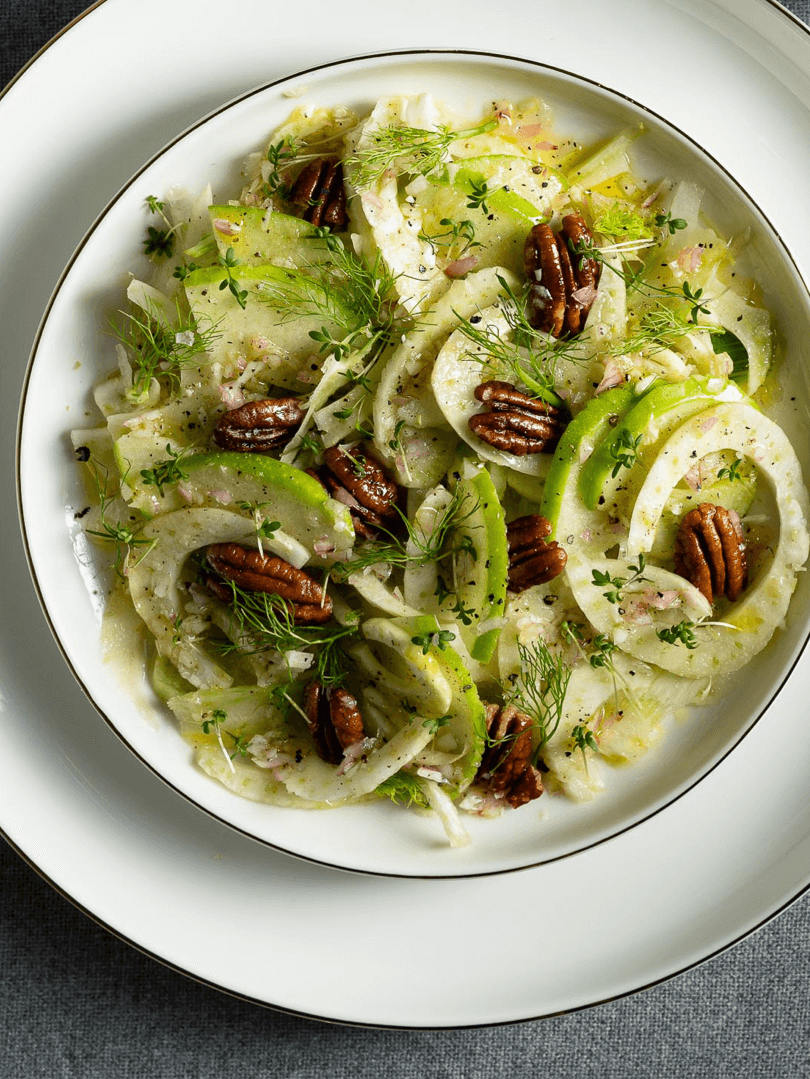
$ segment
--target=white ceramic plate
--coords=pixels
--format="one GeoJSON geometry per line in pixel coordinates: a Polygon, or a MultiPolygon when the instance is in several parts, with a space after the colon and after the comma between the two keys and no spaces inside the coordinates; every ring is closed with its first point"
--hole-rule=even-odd
{"type": "Polygon", "coordinates": [[[473,842],[460,850],[446,846],[438,821],[378,803],[312,814],[243,800],[198,770],[170,715],[145,684],[139,661],[126,679],[102,655],[99,610],[106,560],[86,540],[81,522],[70,520],[87,502],[78,468],[65,451],[66,419],[90,411],[93,419],[77,424],[95,426],[91,389],[115,367],[114,346],[105,327],[122,300],[122,285],[129,272],[148,275],[148,264],[140,252],[147,215],[145,195],[163,197],[175,183],[196,193],[210,182],[217,202],[237,195],[241,164],[289,114],[291,106],[347,105],[362,115],[384,94],[429,92],[455,109],[462,127],[477,121],[491,99],[521,101],[534,94],[553,106],[557,130],[589,145],[643,123],[647,130],[635,146],[638,173],[652,180],[689,178],[709,192],[703,208],[727,236],[751,229],[748,252],[786,345],[783,383],[797,406],[785,412],[788,433],[810,471],[801,433],[807,424],[810,395],[798,345],[810,319],[808,294],[787,252],[744,194],[706,154],[648,112],[592,83],[548,67],[508,59],[435,53],[361,59],[309,72],[258,91],[214,114],[175,142],[128,184],[85,238],[53,300],[37,341],[24,401],[20,464],[23,517],[34,574],[52,625],[69,662],[101,713],[142,760],[194,803],[247,834],[280,849],[341,868],[414,877],[471,876],[542,864],[594,845],[657,812],[690,787],[727,754],[762,713],[779,688],[806,640],[810,590],[805,577],[792,602],[787,631],[734,679],[738,699],[731,708],[724,699],[670,728],[664,744],[630,768],[604,769],[606,792],[586,805],[551,796],[495,820],[464,818],[473,842]]]}
{"type": "MultiPolygon", "coordinates": [[[[66,675],[45,636],[23,579],[19,554],[9,543],[7,597],[20,614],[2,640],[4,832],[57,886],[122,935],[180,969],[244,996],[288,1009],[348,1021],[420,1027],[503,1022],[563,1011],[632,991],[699,961],[748,932],[806,887],[810,828],[805,776],[810,765],[802,721],[810,671],[804,656],[778,701],[722,765],[669,809],[610,843],[531,872],[473,881],[418,882],[351,877],[293,861],[255,844],[202,815],[151,776],[101,723],[66,675]],[[498,962],[482,973],[482,948],[493,920],[530,925],[532,935],[499,936],[498,962]],[[390,977],[417,957],[429,975],[411,985],[390,977]],[[249,947],[222,930],[234,915],[251,930],[249,947]],[[594,932],[580,932],[582,917],[595,921],[594,932]]],[[[166,38],[183,31],[201,66],[200,76],[172,71],[169,46],[156,45],[148,26],[157,4],[104,4],[28,72],[5,99],[4,152],[24,173],[2,204],[6,234],[14,230],[23,264],[39,267],[26,292],[15,288],[20,272],[9,267],[3,278],[3,301],[16,300],[22,340],[33,332],[32,310],[97,207],[168,132],[236,90],[233,67],[219,65],[219,42],[207,40],[205,17],[215,18],[215,4],[173,4],[166,38]],[[37,98],[48,85],[71,86],[67,74],[92,60],[109,95],[65,93],[65,108],[86,118],[79,135],[63,133],[37,98]],[[36,169],[46,136],[52,152],[77,161],[76,183],[55,192],[36,169]],[[113,32],[120,43],[113,58],[103,46],[113,32]],[[144,62],[155,77],[143,83],[144,62]]],[[[807,38],[762,0],[735,5],[581,4],[576,64],[591,77],[644,101],[692,133],[737,176],[768,213],[792,249],[800,254],[810,246],[810,230],[801,195],[807,144],[807,38]],[[621,57],[659,55],[662,37],[678,80],[662,80],[658,64],[627,64],[621,57]]],[[[327,58],[326,44],[314,48],[294,19],[257,3],[249,5],[256,29],[239,60],[242,86],[327,58]],[[262,36],[291,43],[270,74],[262,36]]],[[[423,42],[421,27],[379,17],[376,6],[358,2],[352,26],[339,26],[327,45],[331,55],[386,48],[393,35],[402,47],[423,42]]],[[[487,34],[489,48],[515,52],[515,29],[533,13],[532,5],[511,2],[487,34]]],[[[460,23],[449,8],[435,13],[433,41],[478,46],[476,27],[460,23]]],[[[552,31],[531,45],[536,60],[558,61],[560,37],[552,31]]],[[[551,27],[566,25],[568,5],[552,3],[543,12],[551,27]]]]}

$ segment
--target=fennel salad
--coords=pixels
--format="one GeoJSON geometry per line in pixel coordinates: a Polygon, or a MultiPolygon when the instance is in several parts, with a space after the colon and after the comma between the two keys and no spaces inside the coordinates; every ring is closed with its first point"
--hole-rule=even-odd
{"type": "Polygon", "coordinates": [[[808,558],[808,497],[793,447],[769,411],[779,356],[777,331],[757,280],[742,271],[748,236],[721,234],[703,211],[704,191],[688,180],[642,177],[632,155],[643,130],[622,131],[592,148],[556,131],[552,110],[541,100],[493,102],[474,123],[460,121],[429,95],[382,98],[366,116],[341,108],[299,107],[245,163],[241,192],[173,190],[145,197],[144,251],[150,272],[132,276],[110,330],[116,365],[94,391],[99,423],[71,434],[92,498],[82,524],[115,562],[110,610],[133,609],[149,650],[149,679],[205,772],[240,796],[275,805],[315,809],[383,799],[438,817],[452,846],[469,841],[464,817],[524,810],[545,793],[585,802],[602,792],[613,768],[638,760],[662,736],[673,713],[704,701],[764,648],[784,621],[798,572],[808,558]]]}

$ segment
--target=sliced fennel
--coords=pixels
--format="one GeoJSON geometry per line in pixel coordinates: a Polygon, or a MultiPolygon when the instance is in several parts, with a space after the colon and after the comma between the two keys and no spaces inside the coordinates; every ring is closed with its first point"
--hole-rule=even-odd
{"type": "Polygon", "coordinates": [[[688,652],[658,640],[648,627],[629,627],[622,647],[643,659],[687,676],[723,674],[741,668],[768,643],[787,612],[797,573],[807,560],[810,543],[807,527],[809,501],[795,453],[782,429],[748,404],[721,404],[684,423],[665,443],[638,496],[631,521],[627,547],[630,555],[651,550],[657,526],[672,488],[697,457],[728,448],[749,459],[771,487],[779,515],[779,537],[776,549],[738,601],[722,614],[724,626],[700,628],[700,647],[688,652]]]}
{"type": "MultiPolygon", "coordinates": [[[[477,437],[469,428],[468,420],[483,409],[474,396],[475,388],[488,378],[498,377],[488,373],[488,354],[479,350],[461,328],[452,332],[435,359],[431,381],[434,395],[447,422],[459,437],[473,449],[479,457],[530,475],[539,476],[544,468],[541,454],[515,455],[495,448],[477,437]]],[[[500,304],[496,303],[481,311],[477,329],[494,337],[511,338],[512,328],[500,304]]]]}
{"type": "Polygon", "coordinates": [[[530,763],[549,790],[586,802],[609,786],[610,768],[638,760],[664,736],[671,712],[701,701],[712,683],[750,661],[784,622],[797,574],[809,556],[808,500],[795,454],[783,432],[760,412],[779,337],[756,284],[736,275],[746,233],[728,242],[702,216],[703,191],[691,181],[646,183],[634,172],[634,131],[624,131],[573,162],[541,102],[500,103],[467,132],[430,95],[390,95],[360,118],[346,110],[300,107],[248,161],[238,202],[227,192],[169,193],[165,221],[177,228],[180,264],[156,257],[150,277],[130,279],[126,300],[150,328],[183,337],[187,351],[143,364],[136,337],[114,344],[114,371],[93,393],[102,418],[73,433],[75,449],[94,469],[87,488],[100,496],[84,520],[88,533],[114,546],[122,587],[152,639],[151,678],[201,770],[239,796],[279,807],[322,808],[376,800],[393,789],[439,820],[454,847],[470,841],[461,813],[497,816],[509,800],[480,766],[493,713],[511,703],[530,712],[530,763]],[[323,636],[293,624],[285,637],[266,608],[267,634],[213,594],[197,571],[208,545],[230,541],[277,555],[321,584],[333,605],[323,636]],[[557,340],[520,322],[526,280],[523,249],[532,224],[546,220],[554,232],[569,213],[582,213],[600,244],[598,288],[576,298],[591,307],[579,336],[557,340]],[[711,604],[671,567],[680,521],[704,500],[746,516],[753,544],[772,550],[754,562],[752,580],[737,601],[711,604]],[[477,437],[468,423],[483,408],[474,391],[491,378],[555,400],[571,417],[554,453],[512,455],[477,437]],[[350,301],[327,287],[335,237],[299,217],[289,194],[300,169],[317,158],[340,159],[346,180],[349,219],[336,227],[341,254],[379,272],[377,284],[340,262],[353,289],[350,301]],[[305,418],[281,448],[263,453],[220,452],[212,437],[222,413],[246,402],[294,394],[305,418]],[[543,515],[568,559],[558,577],[510,592],[507,522],[543,515]],[[336,445],[348,454],[362,480],[362,458],[376,458],[401,488],[396,504],[408,525],[389,514],[384,532],[369,540],[353,523],[375,503],[378,491],[353,482],[335,486],[322,452],[336,445]],[[335,765],[320,758],[318,725],[339,719],[330,702],[338,685],[357,700],[363,731],[335,765]],[[307,694],[313,680],[321,686],[316,710],[307,694]]]}
{"type": "Polygon", "coordinates": [[[138,560],[130,566],[127,581],[134,606],[154,638],[159,653],[169,659],[183,677],[197,687],[228,687],[233,679],[193,638],[182,633],[183,601],[178,587],[190,553],[214,543],[249,541],[256,535],[253,523],[240,515],[224,509],[196,509],[190,508],[163,515],[145,526],[142,533],[146,539],[157,541],[151,558],[138,560]]]}
{"type": "Polygon", "coordinates": [[[485,269],[453,282],[446,293],[430,307],[392,353],[382,372],[373,410],[375,445],[380,455],[394,467],[398,481],[406,486],[426,487],[436,483],[446,472],[453,453],[454,439],[445,435],[436,425],[444,422],[443,414],[436,403],[431,383],[431,371],[437,355],[460,318],[468,319],[484,308],[490,307],[502,292],[499,275],[515,288],[518,280],[507,271],[500,269],[485,269]]]}

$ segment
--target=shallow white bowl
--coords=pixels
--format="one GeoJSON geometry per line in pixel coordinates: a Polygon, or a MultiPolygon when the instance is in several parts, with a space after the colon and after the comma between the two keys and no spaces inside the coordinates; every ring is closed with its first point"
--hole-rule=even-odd
{"type": "Polygon", "coordinates": [[[375,56],[328,65],[258,89],[208,116],[174,141],[139,171],[102,213],[77,250],[51,300],[34,347],[25,388],[20,437],[19,480],[23,524],[31,568],[49,622],[70,667],[102,717],[142,761],[183,796],[228,825],[274,848],[325,864],[363,872],[416,877],[448,877],[492,874],[540,864],[582,851],[624,831],[665,808],[708,773],[738,743],[777,695],[806,642],[810,617],[810,588],[803,574],[786,625],[766,651],[736,677],[732,694],[671,728],[663,744],[631,768],[609,770],[606,794],[584,806],[549,796],[496,820],[469,819],[473,843],[462,850],[449,850],[437,822],[382,803],[315,813],[281,809],[241,800],[197,770],[169,714],[155,698],[144,677],[125,683],[119,670],[101,659],[102,557],[86,543],[74,514],[85,502],[67,432],[96,422],[90,389],[115,363],[106,320],[119,304],[130,273],[143,273],[144,198],[179,184],[196,190],[211,182],[215,198],[228,199],[239,189],[241,162],[298,103],[343,104],[363,111],[384,93],[428,91],[474,119],[489,100],[542,96],[554,107],[558,130],[588,142],[642,122],[649,133],[637,145],[642,175],[692,178],[709,191],[708,210],[725,232],[751,227],[751,245],[770,307],[786,343],[784,395],[798,399],[785,425],[808,475],[808,377],[797,344],[810,316],[810,299],[788,251],[760,211],[722,168],[683,134],[633,101],[559,69],[507,57],[437,51],[375,56]]]}

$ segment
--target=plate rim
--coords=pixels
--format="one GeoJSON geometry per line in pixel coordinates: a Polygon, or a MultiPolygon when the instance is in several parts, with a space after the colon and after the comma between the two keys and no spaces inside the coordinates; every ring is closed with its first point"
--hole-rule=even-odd
{"type": "Polygon", "coordinates": [[[273,1012],[336,1026],[370,1030],[433,1032],[475,1030],[512,1027],[589,1011],[607,1004],[633,997],[667,983],[707,963],[752,936],[781,915],[810,891],[810,881],[797,893],[755,924],[727,942],[682,967],[630,989],[573,1007],[549,1011],[533,1016],[483,1022],[416,1026],[330,1017],[273,1003],[223,986],[214,981],[192,972],[132,939],[97,915],[53,880],[8,836],[0,824],[0,836],[44,882],[97,925],[130,947],[167,968],[194,982],[233,998],[273,1012]]]}
{"type": "MultiPolygon", "coordinates": [[[[645,989],[667,982],[729,950],[776,918],[805,895],[810,887],[810,880],[754,924],[742,930],[737,936],[695,960],[657,979],[596,1001],[584,1003],[560,1012],[546,1012],[524,1019],[431,1027],[398,1026],[392,1027],[378,1023],[363,1023],[300,1012],[224,988],[216,983],[205,980],[132,940],[75,898],[40,868],[18,842],[11,839],[0,824],[0,835],[40,877],[74,906],[85,913],[97,924],[144,954],[154,958],[168,968],[229,995],[282,1013],[299,1015],[338,1025],[401,1030],[446,1030],[504,1026],[587,1010],[597,1005],[633,996],[645,989]]],[[[0,93],[0,99],[48,48],[86,15],[107,1],[97,0],[94,4],[40,49],[0,93]]],[[[774,0],[759,0],[800,28],[806,37],[810,37],[810,28],[790,11],[774,0]]]]}
{"type": "MultiPolygon", "coordinates": [[[[364,868],[337,863],[292,849],[246,830],[199,802],[170,779],[138,751],[99,704],[72,661],[53,623],[33,560],[24,510],[21,470],[22,436],[29,388],[37,356],[52,309],[88,242],[113,208],[149,168],[201,126],[254,98],[284,84],[293,84],[312,74],[326,75],[354,65],[360,67],[376,60],[438,59],[495,62],[502,61],[526,69],[540,69],[606,93],[646,115],[685,141],[692,149],[703,155],[756,212],[774,237],[782,257],[786,259],[805,293],[810,310],[810,284],[803,276],[787,243],[763,209],[721,162],[680,127],[626,93],[556,65],[511,54],[464,48],[414,47],[355,54],[314,65],[255,86],[213,108],[166,142],[119,187],[86,230],[59,276],[38,325],[25,370],[18,408],[15,447],[15,475],[17,510],[26,560],[40,608],[58,649],[71,674],[93,708],[130,753],[173,792],[222,825],[267,848],[324,868],[363,876],[408,880],[470,880],[501,876],[535,869],[590,851],[644,824],[679,801],[718,768],[752,731],[776,701],[810,643],[810,621],[772,693],[756,715],[711,765],[658,805],[615,830],[571,849],[526,863],[499,868],[453,873],[422,873],[364,868]]],[[[107,0],[98,0],[79,20],[102,4],[107,0]]]]}

